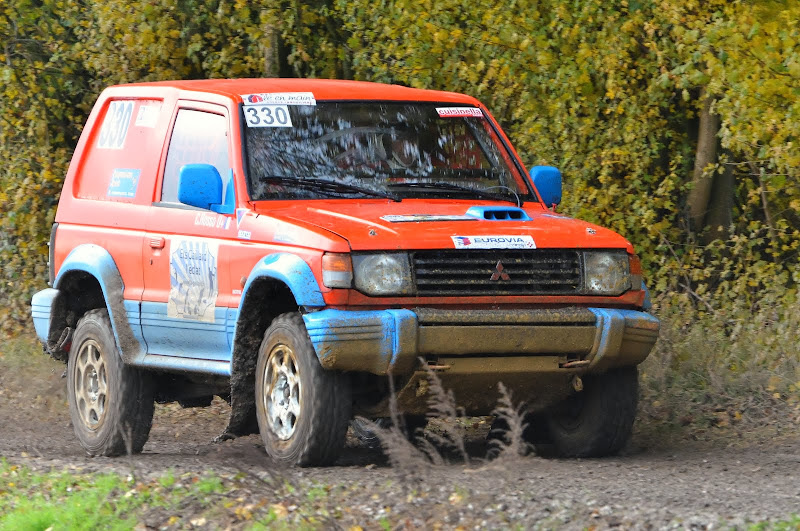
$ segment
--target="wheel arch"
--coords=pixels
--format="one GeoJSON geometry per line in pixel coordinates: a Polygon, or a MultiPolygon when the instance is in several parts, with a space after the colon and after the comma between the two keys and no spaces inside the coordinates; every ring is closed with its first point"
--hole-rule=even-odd
{"type": "MultiPolygon", "coordinates": [[[[108,312],[118,350],[126,363],[139,356],[144,354],[144,348],[130,325],[123,295],[124,291],[124,283],[114,259],[107,250],[95,244],[83,244],[73,249],[61,265],[53,285],[58,291],[58,295],[54,300],[50,325],[49,338],[59,338],[67,328],[73,329],[82,315],[93,309],[105,308],[108,312]]],[[[51,354],[58,360],[67,361],[69,341],[60,343],[60,348],[54,348],[51,354]]]]}
{"type": "Polygon", "coordinates": [[[299,257],[288,253],[276,253],[263,257],[251,271],[245,284],[238,311],[231,358],[231,416],[225,433],[235,436],[258,432],[255,413],[254,381],[258,350],[266,330],[274,318],[286,312],[293,312],[305,307],[319,307],[325,304],[315,277],[308,264],[299,257]]]}

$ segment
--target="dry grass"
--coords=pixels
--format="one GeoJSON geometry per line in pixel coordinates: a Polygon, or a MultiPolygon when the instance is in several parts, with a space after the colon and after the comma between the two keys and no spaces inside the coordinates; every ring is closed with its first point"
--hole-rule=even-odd
{"type": "Polygon", "coordinates": [[[524,434],[528,426],[526,420],[526,412],[524,404],[514,405],[511,392],[500,382],[498,385],[500,397],[494,413],[498,422],[491,428],[489,443],[489,457],[501,460],[523,457],[531,451],[531,445],[525,441],[524,434]]]}
{"type": "Polygon", "coordinates": [[[800,429],[800,304],[793,301],[776,301],[762,305],[760,309],[738,308],[713,312],[699,312],[677,297],[669,303],[663,303],[657,313],[662,322],[660,338],[655,350],[641,368],[641,384],[640,423],[661,431],[676,431],[692,438],[732,429],[743,434],[767,426],[783,431],[800,429]]]}

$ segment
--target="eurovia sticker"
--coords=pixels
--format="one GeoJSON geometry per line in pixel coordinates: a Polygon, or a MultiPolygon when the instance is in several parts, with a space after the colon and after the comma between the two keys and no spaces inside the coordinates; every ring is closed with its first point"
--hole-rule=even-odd
{"type": "Polygon", "coordinates": [[[245,106],[256,105],[316,105],[316,101],[312,92],[284,92],[282,93],[267,93],[247,94],[241,95],[243,101],[245,106]]]}
{"type": "Polygon", "coordinates": [[[443,107],[441,108],[436,108],[439,117],[484,117],[481,109],[473,107],[443,107]]]}
{"type": "Polygon", "coordinates": [[[531,236],[505,235],[494,235],[490,236],[451,236],[456,249],[536,249],[536,244],[531,236]]]}

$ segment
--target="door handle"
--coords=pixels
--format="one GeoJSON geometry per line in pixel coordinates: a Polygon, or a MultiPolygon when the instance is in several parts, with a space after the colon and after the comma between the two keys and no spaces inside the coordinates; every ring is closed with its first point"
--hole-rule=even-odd
{"type": "Polygon", "coordinates": [[[165,238],[163,237],[154,237],[149,239],[149,244],[151,248],[156,249],[163,249],[165,246],[165,238]]]}

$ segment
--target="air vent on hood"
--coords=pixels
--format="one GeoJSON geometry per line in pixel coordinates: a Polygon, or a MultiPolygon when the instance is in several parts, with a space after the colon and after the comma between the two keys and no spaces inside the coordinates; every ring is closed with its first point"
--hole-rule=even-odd
{"type": "Polygon", "coordinates": [[[531,219],[526,212],[520,208],[510,207],[498,207],[488,206],[484,207],[476,206],[469,209],[465,214],[479,219],[499,221],[527,221],[531,219]]]}

